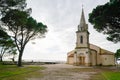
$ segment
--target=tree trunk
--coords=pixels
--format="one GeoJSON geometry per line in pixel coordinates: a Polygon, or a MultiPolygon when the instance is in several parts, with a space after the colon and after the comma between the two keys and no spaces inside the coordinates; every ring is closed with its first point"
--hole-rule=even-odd
{"type": "Polygon", "coordinates": [[[3,62],[3,56],[6,50],[3,48],[1,49],[0,58],[0,62],[3,62]]]}
{"type": "Polygon", "coordinates": [[[19,52],[18,61],[17,65],[18,67],[22,67],[22,57],[24,49],[23,47],[19,52]]]}
{"type": "Polygon", "coordinates": [[[0,57],[0,62],[3,62],[2,57],[0,57]]]}
{"type": "Polygon", "coordinates": [[[0,56],[0,62],[3,62],[3,54],[4,54],[3,52],[0,56]]]}
{"type": "Polygon", "coordinates": [[[13,56],[12,61],[14,64],[15,62],[15,60],[13,56]]]}

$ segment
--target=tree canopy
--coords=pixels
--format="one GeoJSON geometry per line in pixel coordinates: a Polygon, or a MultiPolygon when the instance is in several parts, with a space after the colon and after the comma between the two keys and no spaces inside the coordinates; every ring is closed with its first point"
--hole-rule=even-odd
{"type": "Polygon", "coordinates": [[[116,59],[120,58],[120,49],[118,49],[115,54],[116,59]]]}
{"type": "Polygon", "coordinates": [[[94,27],[98,32],[102,32],[102,33],[107,35],[107,40],[111,41],[115,43],[120,42],[120,1],[118,0],[110,0],[110,2],[105,3],[107,4],[97,6],[89,15],[89,22],[94,25],[94,27]]]}
{"type": "Polygon", "coordinates": [[[21,62],[22,60],[22,56],[26,45],[29,41],[34,39],[36,38],[40,38],[44,37],[44,36],[47,31],[47,26],[40,22],[38,22],[33,18],[30,16],[32,10],[30,9],[32,8],[27,9],[26,7],[26,3],[25,1],[27,0],[9,0],[12,1],[9,3],[13,4],[11,2],[15,2],[13,6],[12,4],[12,9],[9,5],[8,3],[8,9],[3,9],[5,10],[0,12],[2,12],[2,16],[1,20],[7,33],[13,38],[16,46],[19,53],[18,62],[18,66],[22,66],[21,62]]]}
{"type": "Polygon", "coordinates": [[[17,8],[22,9],[26,6],[26,5],[25,1],[26,3],[26,0],[0,0],[0,12],[1,16],[4,16],[6,12],[11,10],[12,9],[19,9],[17,8]]]}
{"type": "Polygon", "coordinates": [[[5,53],[8,53],[10,55],[16,53],[16,47],[13,40],[11,38],[7,33],[2,30],[0,30],[0,61],[2,61],[2,59],[5,53]]]}

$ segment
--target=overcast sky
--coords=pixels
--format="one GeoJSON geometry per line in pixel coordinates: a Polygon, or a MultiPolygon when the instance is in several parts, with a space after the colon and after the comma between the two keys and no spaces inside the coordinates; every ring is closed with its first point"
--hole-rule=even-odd
{"type": "Polygon", "coordinates": [[[24,52],[23,59],[36,60],[51,60],[66,61],[67,57],[67,53],[75,48],[76,38],[76,33],[77,27],[80,22],[81,13],[82,9],[82,3],[84,6],[84,10],[86,21],[88,24],[90,35],[90,43],[94,44],[101,47],[102,48],[115,52],[116,50],[116,49],[120,48],[120,43],[116,44],[112,43],[113,42],[108,42],[105,38],[102,33],[99,33],[95,31],[90,23],[88,23],[88,15],[92,10],[94,8],[98,5],[104,4],[105,3],[110,0],[27,0],[27,3],[28,7],[32,8],[32,12],[31,16],[37,20],[37,21],[47,25],[48,27],[48,33],[46,34],[46,38],[33,40],[34,41],[29,42],[26,47],[24,52]],[[35,44],[31,44],[34,43],[35,41],[35,44]]]}

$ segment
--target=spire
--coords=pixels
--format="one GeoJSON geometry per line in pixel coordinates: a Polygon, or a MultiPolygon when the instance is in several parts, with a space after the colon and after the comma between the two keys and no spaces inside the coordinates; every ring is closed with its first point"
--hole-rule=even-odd
{"type": "Polygon", "coordinates": [[[88,29],[88,27],[86,23],[84,14],[83,5],[82,7],[82,11],[81,15],[80,24],[78,26],[78,31],[87,31],[88,29]]]}
{"type": "Polygon", "coordinates": [[[82,6],[82,11],[80,23],[80,27],[84,27],[85,23],[86,24],[85,20],[83,7],[82,6]]]}

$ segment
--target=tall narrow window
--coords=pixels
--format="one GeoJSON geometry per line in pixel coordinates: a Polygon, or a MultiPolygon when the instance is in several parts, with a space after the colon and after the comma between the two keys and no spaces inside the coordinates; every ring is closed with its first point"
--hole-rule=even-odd
{"type": "Polygon", "coordinates": [[[83,36],[80,36],[80,43],[83,43],[83,36]]]}

